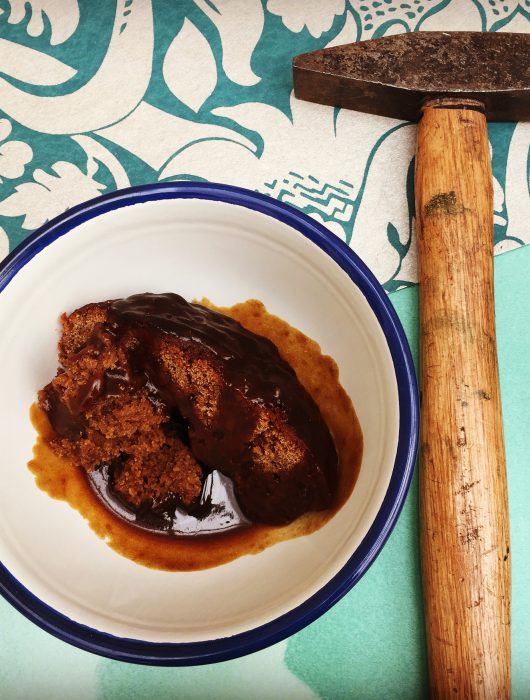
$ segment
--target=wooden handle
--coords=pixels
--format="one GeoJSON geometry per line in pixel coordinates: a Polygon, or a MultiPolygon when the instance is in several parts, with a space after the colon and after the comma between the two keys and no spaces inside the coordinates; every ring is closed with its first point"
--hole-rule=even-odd
{"type": "Polygon", "coordinates": [[[480,103],[442,99],[427,104],[419,124],[415,179],[420,278],[422,405],[420,490],[421,488],[422,560],[431,692],[432,698],[503,700],[510,697],[510,569],[506,471],[496,349],[493,286],[493,218],[492,179],[486,121],[480,103]]]}

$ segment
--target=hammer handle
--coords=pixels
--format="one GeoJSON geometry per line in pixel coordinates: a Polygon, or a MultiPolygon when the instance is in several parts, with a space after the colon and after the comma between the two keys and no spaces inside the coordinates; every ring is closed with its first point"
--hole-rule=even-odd
{"type": "Polygon", "coordinates": [[[443,98],[425,105],[418,129],[415,182],[420,280],[422,407],[420,489],[421,497],[421,544],[431,692],[431,698],[481,700],[510,698],[510,562],[506,472],[496,346],[493,286],[493,215],[492,178],[486,120],[480,104],[443,98]]]}

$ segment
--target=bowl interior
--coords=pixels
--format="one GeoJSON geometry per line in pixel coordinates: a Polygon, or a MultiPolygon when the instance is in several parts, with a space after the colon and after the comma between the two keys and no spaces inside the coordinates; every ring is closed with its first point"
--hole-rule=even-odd
{"type": "Polygon", "coordinates": [[[342,568],[365,536],[383,501],[394,465],[399,431],[399,407],[395,370],[385,337],[366,299],[347,274],[327,254],[300,233],[273,217],[232,204],[198,199],[174,199],[139,203],[108,212],[83,223],[45,248],[20,270],[0,295],[0,442],[4,448],[0,465],[0,561],[25,586],[41,600],[73,620],[112,635],[156,642],[189,642],[218,639],[255,628],[295,608],[324,585],[342,568]],[[317,341],[338,362],[341,382],[353,401],[364,434],[365,446],[360,474],[351,498],[329,523],[312,535],[281,543],[257,555],[246,556],[220,567],[198,572],[172,573],[146,569],[118,555],[93,533],[77,512],[40,491],[26,465],[31,456],[35,435],[27,414],[38,390],[55,374],[59,314],[88,302],[143,292],[177,292],[189,299],[205,297],[222,306],[253,298],[261,299],[269,309],[317,341]]]}

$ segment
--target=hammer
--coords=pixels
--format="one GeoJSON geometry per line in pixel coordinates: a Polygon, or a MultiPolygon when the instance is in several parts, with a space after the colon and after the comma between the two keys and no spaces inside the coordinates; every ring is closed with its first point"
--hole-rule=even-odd
{"type": "Polygon", "coordinates": [[[510,698],[510,560],[506,470],[496,347],[493,284],[493,190],[486,117],[497,121],[530,119],[530,35],[463,32],[426,32],[391,36],[298,55],[292,63],[296,98],[418,122],[415,170],[415,201],[419,266],[421,337],[421,377],[420,500],[422,569],[431,698],[501,699],[510,698]]]}

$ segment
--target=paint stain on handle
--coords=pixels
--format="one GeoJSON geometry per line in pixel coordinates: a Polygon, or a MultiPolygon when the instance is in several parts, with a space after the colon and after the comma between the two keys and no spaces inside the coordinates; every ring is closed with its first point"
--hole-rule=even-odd
{"type": "Polygon", "coordinates": [[[424,213],[425,217],[430,217],[438,215],[446,215],[453,216],[464,213],[465,209],[457,199],[455,191],[437,193],[424,205],[424,213]]]}

